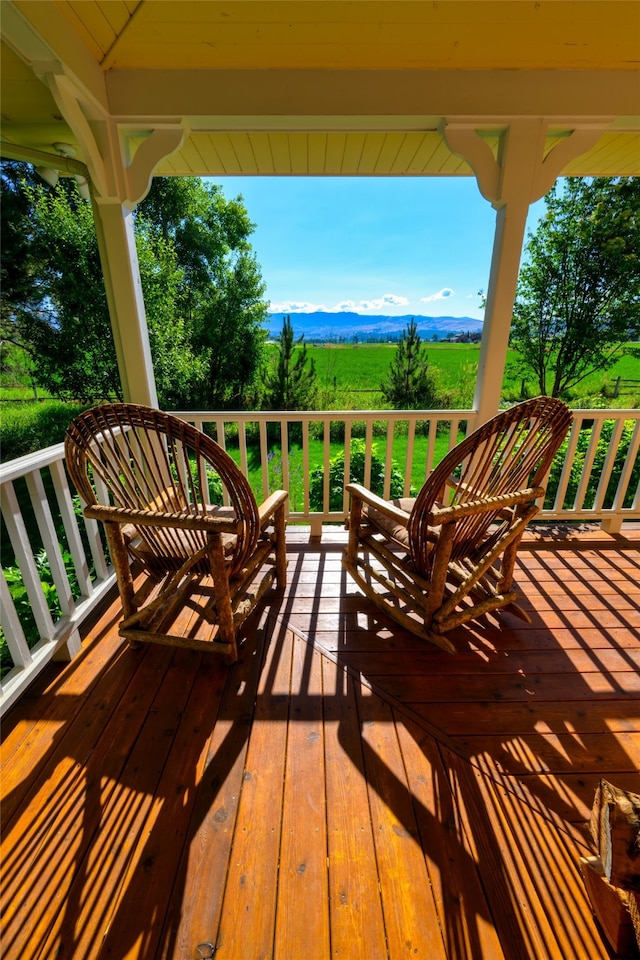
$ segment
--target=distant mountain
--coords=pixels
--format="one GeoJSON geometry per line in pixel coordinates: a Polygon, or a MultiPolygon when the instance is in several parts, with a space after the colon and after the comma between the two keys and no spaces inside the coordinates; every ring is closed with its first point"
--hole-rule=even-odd
{"type": "Polygon", "coordinates": [[[372,315],[364,315],[352,312],[327,312],[319,311],[311,313],[275,313],[268,315],[267,326],[270,336],[276,337],[280,334],[284,316],[290,316],[296,338],[304,334],[306,342],[352,340],[356,336],[361,340],[397,340],[406,329],[408,323],[413,317],[417,325],[419,334],[423,340],[431,340],[435,335],[439,339],[448,339],[460,334],[482,332],[482,321],[468,317],[454,317],[450,316],[432,317],[409,314],[402,316],[372,315]]]}

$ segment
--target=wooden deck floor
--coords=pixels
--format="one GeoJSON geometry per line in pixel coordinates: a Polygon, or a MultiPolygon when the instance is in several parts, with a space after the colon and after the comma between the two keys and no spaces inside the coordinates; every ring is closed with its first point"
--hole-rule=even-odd
{"type": "Polygon", "coordinates": [[[339,565],[344,533],[327,531],[320,545],[289,529],[289,586],[283,598],[248,621],[241,661],[230,669],[209,655],[154,646],[133,652],[117,637],[117,603],[95,624],[73,664],[53,664],[3,722],[2,955],[8,958],[228,958],[232,960],[383,960],[420,957],[424,960],[598,960],[609,956],[587,901],[578,868],[578,855],[590,852],[585,823],[600,776],[628,789],[640,789],[640,532],[624,538],[590,533],[569,541],[532,534],[520,553],[517,579],[533,617],[530,626],[511,618],[454,632],[455,656],[427,646],[382,619],[347,580],[339,565]]]}

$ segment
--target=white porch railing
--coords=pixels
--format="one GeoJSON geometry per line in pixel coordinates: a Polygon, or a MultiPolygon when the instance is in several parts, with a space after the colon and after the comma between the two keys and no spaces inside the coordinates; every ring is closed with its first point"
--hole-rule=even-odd
{"type": "MultiPolygon", "coordinates": [[[[343,481],[360,460],[363,482],[368,486],[382,468],[381,495],[398,494],[398,483],[404,496],[417,489],[434,465],[476,422],[473,410],[415,412],[361,411],[226,413],[186,412],[178,414],[214,436],[231,453],[251,480],[259,501],[278,486],[290,490],[290,522],[309,524],[312,536],[321,536],[322,524],[343,522],[348,508],[343,481]],[[341,452],[344,464],[330,462],[341,452]]],[[[84,520],[68,484],[62,443],[0,466],[1,510],[13,557],[0,578],[0,614],[4,675],[0,697],[0,711],[6,710],[52,657],[72,657],[80,645],[78,627],[115,582],[97,522],[84,520]]],[[[552,483],[540,520],[595,522],[610,532],[618,532],[625,521],[640,520],[640,411],[620,410],[577,410],[562,462],[552,475],[552,483]]]]}

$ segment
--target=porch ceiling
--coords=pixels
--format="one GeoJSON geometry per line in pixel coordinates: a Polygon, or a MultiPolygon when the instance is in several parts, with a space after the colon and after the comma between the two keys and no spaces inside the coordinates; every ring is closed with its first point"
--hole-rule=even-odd
{"type": "Polygon", "coordinates": [[[544,117],[549,123],[547,149],[572,130],[596,123],[604,131],[594,147],[564,168],[564,174],[640,175],[640,6],[633,0],[539,0],[451,0],[434,4],[415,0],[332,0],[328,2],[221,0],[83,0],[3,0],[1,61],[3,154],[15,146],[52,154],[58,141],[76,146],[78,160],[90,161],[76,134],[86,122],[101,148],[116,136],[121,151],[130,159],[152,129],[183,126],[188,133],[180,147],[156,168],[157,174],[315,174],[470,175],[470,166],[450,151],[441,135],[442,121],[471,123],[497,148],[498,134],[515,117],[544,117]]]}

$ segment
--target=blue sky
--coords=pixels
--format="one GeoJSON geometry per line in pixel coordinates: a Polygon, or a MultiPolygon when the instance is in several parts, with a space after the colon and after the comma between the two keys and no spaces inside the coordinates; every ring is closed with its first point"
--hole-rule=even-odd
{"type": "MultiPolygon", "coordinates": [[[[266,285],[271,312],[299,312],[347,310],[368,314],[483,317],[477,291],[487,289],[496,213],[479,192],[474,178],[334,178],[215,177],[227,199],[242,195],[251,220],[257,225],[251,241],[266,285]]],[[[535,225],[542,203],[533,206],[529,224],[535,225]]]]}

